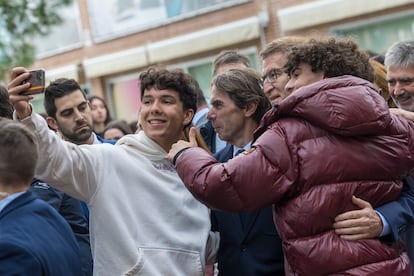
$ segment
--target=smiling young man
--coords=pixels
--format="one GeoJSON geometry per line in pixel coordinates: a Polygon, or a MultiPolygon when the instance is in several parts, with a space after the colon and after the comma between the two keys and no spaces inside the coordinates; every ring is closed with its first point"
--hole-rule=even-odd
{"type": "MultiPolygon", "coordinates": [[[[113,143],[116,141],[104,140],[93,132],[92,125],[92,116],[91,105],[78,82],[73,79],[60,78],[53,81],[46,87],[44,97],[44,105],[47,115],[46,120],[49,127],[57,132],[61,138],[67,141],[78,145],[89,144],[113,143]]],[[[81,250],[83,276],[92,275],[93,263],[90,245],[88,221],[89,221],[89,212],[86,204],[52,187],[47,183],[39,179],[34,179],[31,184],[31,190],[40,198],[47,202],[52,206],[66,219],[73,229],[81,250]]]]}
{"type": "Polygon", "coordinates": [[[121,138],[115,146],[104,144],[97,146],[84,145],[80,146],[64,142],[47,127],[40,115],[33,112],[31,106],[28,102],[33,97],[20,95],[29,85],[19,85],[28,75],[23,67],[12,69],[12,80],[9,84],[10,99],[16,110],[15,116],[36,133],[42,154],[36,172],[38,177],[56,185],[56,187],[88,203],[90,210],[90,217],[92,248],[94,259],[94,275],[203,275],[206,259],[215,254],[217,243],[210,243],[210,229],[209,210],[188,192],[167,157],[167,150],[178,140],[184,138],[184,129],[190,124],[196,108],[196,96],[190,76],[179,70],[169,70],[158,68],[151,68],[140,74],[141,98],[142,102],[140,114],[141,131],[137,134],[127,135],[121,138]]]}

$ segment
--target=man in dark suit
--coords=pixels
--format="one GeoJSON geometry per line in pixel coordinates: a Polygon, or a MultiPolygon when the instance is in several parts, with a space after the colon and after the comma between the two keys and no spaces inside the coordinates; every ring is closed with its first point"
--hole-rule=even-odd
{"type": "MultiPolygon", "coordinates": [[[[212,210],[212,230],[220,232],[220,245],[217,259],[219,275],[284,275],[282,245],[274,224],[271,206],[254,212],[237,213],[212,210]]],[[[208,115],[220,138],[228,143],[226,147],[214,155],[217,160],[224,162],[234,157],[239,153],[250,148],[254,131],[257,127],[263,114],[270,109],[270,103],[261,88],[259,75],[254,71],[250,69],[233,69],[213,78],[211,108],[208,115]],[[249,72],[249,78],[245,80],[239,70],[245,70],[249,72]],[[228,82],[229,79],[241,78],[239,82],[228,82]],[[234,87],[229,87],[228,83],[235,83],[234,87]]]]}
{"type": "Polygon", "coordinates": [[[72,231],[67,222],[49,205],[35,196],[29,189],[34,172],[38,156],[37,147],[33,135],[20,123],[3,118],[0,122],[0,176],[0,275],[81,275],[81,264],[79,248],[72,231]]]}

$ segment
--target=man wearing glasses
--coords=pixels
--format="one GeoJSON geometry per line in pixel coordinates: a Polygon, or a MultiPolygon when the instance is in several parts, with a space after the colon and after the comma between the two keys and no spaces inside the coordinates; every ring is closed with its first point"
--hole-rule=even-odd
{"type": "Polygon", "coordinates": [[[265,46],[265,48],[261,51],[260,55],[262,59],[262,77],[264,92],[273,105],[278,104],[290,94],[285,90],[285,86],[289,79],[288,75],[285,73],[283,68],[287,61],[287,53],[291,47],[305,41],[305,38],[301,37],[295,37],[283,37],[276,39],[265,46]]]}

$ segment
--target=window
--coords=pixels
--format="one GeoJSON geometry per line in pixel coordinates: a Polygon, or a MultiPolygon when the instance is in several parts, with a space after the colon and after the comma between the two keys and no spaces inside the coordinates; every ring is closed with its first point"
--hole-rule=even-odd
{"type": "Polygon", "coordinates": [[[104,1],[100,0],[89,0],[88,4],[89,18],[91,23],[92,35],[97,42],[108,40],[133,33],[164,24],[170,23],[173,21],[182,19],[189,16],[194,16],[199,13],[219,9],[246,2],[252,0],[108,0],[104,1]]]}
{"type": "MultiPolygon", "coordinates": [[[[210,91],[210,85],[212,78],[212,63],[214,56],[207,59],[197,61],[187,64],[183,64],[178,67],[182,68],[195,78],[198,82],[205,96],[208,104],[211,96],[210,91]]],[[[249,58],[252,68],[259,69],[258,62],[258,57],[257,50],[254,46],[250,48],[244,49],[239,50],[239,52],[245,55],[249,58]]]]}
{"type": "Polygon", "coordinates": [[[139,109],[141,102],[141,98],[138,79],[139,74],[137,73],[115,78],[109,80],[107,84],[108,90],[108,104],[111,109],[111,113],[115,118],[119,119],[123,119],[128,122],[135,121],[137,118],[139,109]]]}
{"type": "Polygon", "coordinates": [[[400,15],[397,17],[379,19],[374,21],[357,23],[352,26],[335,28],[331,31],[336,35],[343,36],[350,36],[356,39],[361,47],[379,54],[384,54],[388,48],[395,42],[414,38],[414,17],[412,11],[410,14],[400,15]]]}
{"type": "Polygon", "coordinates": [[[37,36],[33,38],[33,41],[36,46],[36,51],[38,59],[39,58],[56,54],[66,51],[81,47],[83,44],[81,35],[81,31],[80,16],[78,7],[75,0],[71,5],[63,7],[59,11],[63,21],[60,25],[53,26],[48,34],[44,36],[37,36]]]}
{"type": "MultiPolygon", "coordinates": [[[[136,73],[110,79],[107,82],[108,103],[111,109],[111,114],[114,114],[114,117],[118,119],[123,119],[129,122],[136,120],[141,102],[141,98],[138,79],[139,73],[136,73]]],[[[210,96],[210,86],[212,71],[212,61],[215,57],[213,56],[206,58],[187,62],[187,63],[171,65],[169,68],[181,68],[193,76],[198,81],[200,86],[203,91],[207,101],[209,104],[210,96]]],[[[253,68],[258,69],[258,59],[257,50],[254,46],[250,48],[242,49],[239,52],[248,56],[251,62],[253,68]]]]}

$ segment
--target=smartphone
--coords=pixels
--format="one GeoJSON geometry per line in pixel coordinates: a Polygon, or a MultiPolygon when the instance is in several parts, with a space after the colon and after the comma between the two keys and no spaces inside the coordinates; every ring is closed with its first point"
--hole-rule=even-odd
{"type": "Polygon", "coordinates": [[[27,90],[21,93],[23,95],[31,95],[43,93],[45,88],[45,71],[42,69],[36,69],[38,70],[33,70],[29,71],[30,75],[30,77],[23,81],[22,84],[29,82],[31,85],[27,90]]]}

